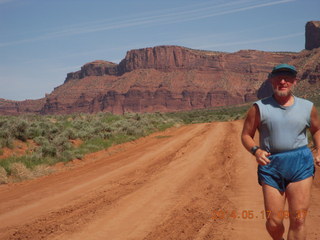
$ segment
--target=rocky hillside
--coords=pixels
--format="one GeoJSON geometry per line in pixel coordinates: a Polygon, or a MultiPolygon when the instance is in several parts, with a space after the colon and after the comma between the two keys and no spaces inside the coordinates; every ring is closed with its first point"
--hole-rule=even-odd
{"type": "MultiPolygon", "coordinates": [[[[197,109],[246,103],[271,94],[271,90],[266,81],[273,66],[280,63],[287,63],[295,65],[298,69],[301,80],[296,90],[298,95],[309,96],[318,95],[320,88],[320,48],[316,47],[317,35],[307,38],[306,45],[315,46],[298,53],[272,52],[267,52],[251,50],[243,50],[233,53],[216,52],[196,50],[178,46],[160,46],[128,51],[124,59],[118,64],[106,61],[96,61],[85,64],[79,71],[68,74],[64,83],[43,99],[23,101],[11,101],[0,99],[0,114],[38,113],[43,114],[65,114],[77,112],[95,113],[100,111],[121,114],[125,112],[136,112],[173,111],[197,109]]],[[[320,22],[314,22],[306,24],[306,37],[309,28],[314,28],[320,22]]]]}

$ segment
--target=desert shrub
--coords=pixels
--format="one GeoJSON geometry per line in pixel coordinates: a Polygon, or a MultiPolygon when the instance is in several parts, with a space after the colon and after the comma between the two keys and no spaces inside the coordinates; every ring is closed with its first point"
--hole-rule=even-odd
{"type": "Polygon", "coordinates": [[[6,138],[11,137],[11,134],[8,128],[2,128],[0,132],[0,140],[2,138],[6,138]]]}
{"type": "Polygon", "coordinates": [[[46,135],[48,139],[52,139],[58,134],[59,134],[61,130],[60,131],[58,127],[54,125],[50,125],[46,133],[46,135]]]}
{"type": "Polygon", "coordinates": [[[78,130],[84,129],[88,127],[88,123],[82,119],[78,119],[74,121],[72,125],[74,126],[72,127],[78,130]]]}
{"type": "Polygon", "coordinates": [[[48,141],[45,137],[41,136],[37,136],[39,137],[36,137],[33,139],[35,143],[39,145],[44,145],[42,144],[48,143],[48,141]]]}
{"type": "Polygon", "coordinates": [[[2,128],[8,125],[8,119],[4,118],[1,118],[0,121],[0,128],[2,128]]]}
{"type": "Polygon", "coordinates": [[[6,147],[12,149],[14,147],[13,144],[13,138],[10,136],[6,138],[0,138],[0,148],[6,147]]]}
{"type": "Polygon", "coordinates": [[[126,119],[131,119],[136,121],[140,121],[143,115],[144,114],[136,113],[125,113],[124,116],[126,119]]]}
{"type": "Polygon", "coordinates": [[[94,128],[95,132],[110,132],[112,131],[112,127],[111,129],[110,124],[105,122],[101,121],[101,119],[97,119],[97,120],[91,122],[90,125],[94,128]]]}
{"type": "Polygon", "coordinates": [[[30,169],[27,168],[23,163],[19,162],[15,162],[10,165],[10,170],[11,176],[15,178],[15,179],[19,181],[24,180],[30,179],[33,178],[33,175],[30,169]]]}
{"type": "Polygon", "coordinates": [[[61,134],[57,136],[52,140],[51,144],[56,148],[58,152],[62,152],[66,150],[71,148],[72,146],[73,145],[69,142],[69,138],[64,134],[61,134]]]}
{"type": "MultiPolygon", "coordinates": [[[[4,141],[2,140],[5,140],[0,138],[0,148],[3,152],[2,148],[6,147],[5,146],[4,141]]],[[[2,152],[1,156],[3,154],[2,152]]]]}
{"type": "Polygon", "coordinates": [[[4,168],[0,166],[0,184],[4,184],[8,183],[8,179],[7,172],[4,168]]]}
{"type": "Polygon", "coordinates": [[[103,121],[105,123],[110,124],[120,120],[124,117],[120,115],[116,115],[109,113],[103,113],[101,116],[101,121],[103,121]]]}
{"type": "Polygon", "coordinates": [[[78,138],[82,140],[86,140],[88,137],[88,132],[86,130],[82,129],[80,130],[79,130],[75,133],[76,137],[77,138],[78,138]]]}
{"type": "Polygon", "coordinates": [[[120,128],[122,133],[126,135],[133,136],[139,136],[142,132],[144,130],[139,129],[139,128],[136,124],[128,122],[125,122],[120,128]]]}
{"type": "Polygon", "coordinates": [[[113,136],[112,132],[101,132],[100,134],[99,132],[99,137],[103,139],[109,139],[113,137],[113,136]]]}
{"type": "Polygon", "coordinates": [[[28,138],[31,139],[33,139],[40,136],[44,136],[45,134],[45,129],[41,128],[41,126],[40,125],[36,123],[32,123],[28,129],[27,128],[27,133],[26,133],[28,138]]]}
{"type": "Polygon", "coordinates": [[[76,135],[75,130],[71,128],[67,128],[64,132],[65,136],[69,139],[76,139],[77,138],[76,135]]]}
{"type": "Polygon", "coordinates": [[[43,164],[47,165],[51,165],[57,163],[58,161],[57,157],[44,157],[41,152],[37,152],[30,155],[23,156],[12,160],[12,162],[17,161],[24,163],[26,167],[30,169],[34,169],[37,166],[43,164]]]}
{"type": "Polygon", "coordinates": [[[88,140],[92,138],[95,138],[99,132],[99,131],[92,126],[90,125],[87,126],[87,127],[79,129],[77,133],[76,131],[75,137],[78,138],[82,139],[83,140],[88,140]]]}
{"type": "Polygon", "coordinates": [[[16,120],[16,121],[12,128],[11,129],[12,133],[15,138],[20,140],[22,141],[26,141],[27,139],[27,129],[29,125],[25,120],[16,120]]]}
{"type": "Polygon", "coordinates": [[[74,152],[74,156],[77,160],[78,159],[82,160],[84,155],[82,153],[78,152],[74,152]]]}
{"type": "Polygon", "coordinates": [[[72,151],[68,150],[61,152],[58,157],[59,157],[59,161],[64,162],[70,161],[71,160],[75,158],[76,158],[74,153],[72,151]]]}
{"type": "Polygon", "coordinates": [[[90,138],[95,137],[101,138],[104,139],[109,139],[114,135],[112,134],[118,130],[112,125],[113,124],[100,120],[102,119],[98,119],[94,121],[89,124],[93,127],[88,129],[90,133],[89,136],[90,138]]]}
{"type": "Polygon", "coordinates": [[[49,128],[50,128],[51,125],[52,124],[46,121],[45,120],[45,119],[40,120],[42,121],[37,122],[37,125],[39,128],[40,129],[43,131],[43,135],[42,133],[43,136],[47,134],[45,133],[47,133],[49,128]]]}
{"type": "Polygon", "coordinates": [[[10,175],[11,171],[11,164],[14,163],[19,162],[24,164],[27,168],[32,169],[36,166],[40,164],[47,164],[49,165],[54,163],[57,161],[53,158],[44,158],[40,152],[36,152],[34,153],[21,156],[13,156],[3,159],[1,159],[0,164],[0,166],[4,168],[10,175]]]}
{"type": "Polygon", "coordinates": [[[52,144],[48,143],[41,145],[40,151],[43,158],[44,157],[56,157],[57,155],[57,149],[52,144]]]}

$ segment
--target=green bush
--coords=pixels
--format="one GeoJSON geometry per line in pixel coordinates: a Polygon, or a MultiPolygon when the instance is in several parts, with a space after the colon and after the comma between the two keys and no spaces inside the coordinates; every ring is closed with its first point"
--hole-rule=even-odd
{"type": "Polygon", "coordinates": [[[0,148],[6,147],[12,149],[14,147],[13,144],[13,138],[10,136],[6,138],[0,138],[0,148]]]}
{"type": "Polygon", "coordinates": [[[38,136],[33,139],[34,140],[36,144],[41,145],[46,144],[44,143],[49,143],[47,138],[46,138],[43,136],[38,136]]]}
{"type": "Polygon", "coordinates": [[[69,141],[68,137],[64,134],[61,134],[57,136],[52,140],[51,144],[52,144],[54,148],[56,148],[58,152],[62,152],[71,148],[72,146],[72,145],[69,141]]]}
{"type": "Polygon", "coordinates": [[[34,123],[27,129],[26,135],[27,134],[28,139],[33,139],[37,137],[44,136],[45,134],[45,129],[42,129],[38,124],[34,123]]]}
{"type": "Polygon", "coordinates": [[[76,158],[74,153],[72,151],[66,150],[68,151],[64,151],[59,154],[59,161],[63,162],[67,162],[75,158],[76,158]]]}
{"type": "Polygon", "coordinates": [[[0,132],[0,139],[2,139],[11,137],[11,133],[10,133],[9,129],[3,128],[5,129],[2,128],[0,132]]]}
{"type": "Polygon", "coordinates": [[[56,157],[57,155],[57,149],[55,147],[50,144],[44,144],[40,149],[42,156],[43,157],[56,157]]]}
{"type": "Polygon", "coordinates": [[[17,140],[18,139],[25,141],[27,138],[26,134],[28,127],[28,123],[26,121],[22,121],[18,123],[16,127],[17,136],[17,140]]]}
{"type": "Polygon", "coordinates": [[[75,130],[71,128],[67,128],[64,132],[65,136],[69,139],[76,139],[76,135],[75,130]]]}

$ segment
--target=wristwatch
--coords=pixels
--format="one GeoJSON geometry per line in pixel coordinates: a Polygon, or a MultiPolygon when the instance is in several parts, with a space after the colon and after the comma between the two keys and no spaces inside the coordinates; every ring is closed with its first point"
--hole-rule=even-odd
{"type": "Polygon", "coordinates": [[[255,146],[251,148],[250,151],[254,156],[256,152],[256,151],[261,148],[259,146],[255,146]]]}

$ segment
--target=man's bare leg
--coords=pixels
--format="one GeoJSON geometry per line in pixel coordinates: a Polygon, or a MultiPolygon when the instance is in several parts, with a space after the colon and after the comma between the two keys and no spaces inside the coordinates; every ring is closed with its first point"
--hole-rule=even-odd
{"type": "Polygon", "coordinates": [[[290,225],[288,235],[288,240],[305,240],[307,235],[305,223],[306,218],[306,214],[308,210],[309,206],[311,192],[311,188],[313,179],[312,177],[300,181],[291,183],[287,186],[286,193],[288,201],[290,218],[290,225]]]}
{"type": "Polygon", "coordinates": [[[285,204],[286,197],[284,193],[281,192],[277,189],[266,184],[263,184],[262,186],[264,198],[265,209],[267,218],[266,225],[267,230],[270,235],[273,239],[274,240],[282,240],[283,238],[284,231],[283,218],[281,213],[283,213],[285,204]]]}

